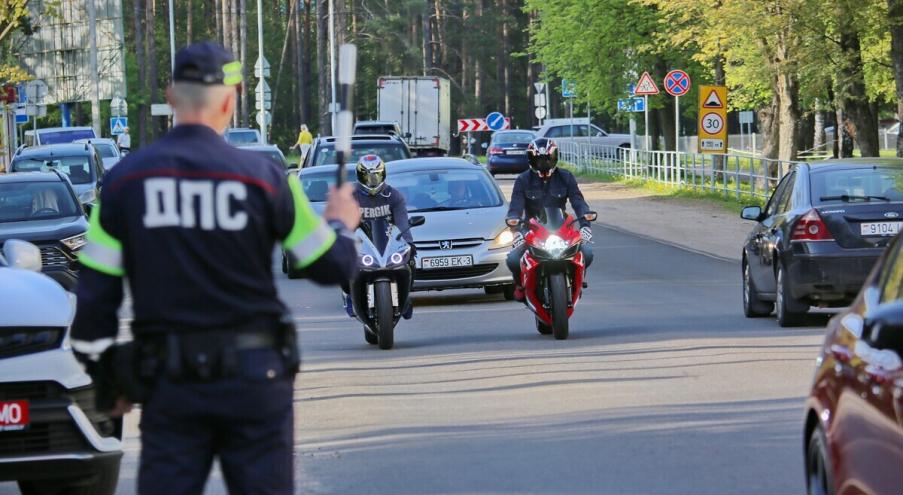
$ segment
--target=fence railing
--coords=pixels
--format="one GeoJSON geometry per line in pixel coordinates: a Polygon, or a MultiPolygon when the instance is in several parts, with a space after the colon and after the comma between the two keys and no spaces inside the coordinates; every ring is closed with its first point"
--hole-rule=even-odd
{"type": "Polygon", "coordinates": [[[726,154],[704,154],[668,151],[651,151],[621,148],[560,139],[558,143],[562,161],[571,165],[581,172],[609,175],[631,179],[640,179],[657,183],[733,196],[739,199],[745,196],[767,199],[783,175],[798,163],[744,155],[726,154]]]}

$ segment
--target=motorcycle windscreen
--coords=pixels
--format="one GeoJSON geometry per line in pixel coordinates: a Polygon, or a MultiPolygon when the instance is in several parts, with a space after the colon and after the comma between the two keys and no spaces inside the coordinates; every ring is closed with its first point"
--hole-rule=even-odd
{"type": "Polygon", "coordinates": [[[554,232],[559,230],[564,225],[565,219],[565,214],[562,209],[554,207],[545,207],[538,221],[549,230],[554,232]]]}

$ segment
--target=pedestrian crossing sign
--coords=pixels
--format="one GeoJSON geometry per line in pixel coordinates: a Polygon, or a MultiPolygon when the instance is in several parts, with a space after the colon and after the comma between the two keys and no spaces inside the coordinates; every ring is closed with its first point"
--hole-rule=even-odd
{"type": "Polygon", "coordinates": [[[112,117],[110,120],[110,134],[116,136],[124,133],[126,127],[128,127],[128,117],[112,117]]]}

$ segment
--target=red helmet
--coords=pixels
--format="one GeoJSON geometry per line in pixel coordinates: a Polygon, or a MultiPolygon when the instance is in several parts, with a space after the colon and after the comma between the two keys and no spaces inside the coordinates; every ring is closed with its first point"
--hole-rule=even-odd
{"type": "Polygon", "coordinates": [[[552,139],[544,138],[537,138],[530,143],[527,149],[528,160],[530,168],[542,178],[548,178],[557,167],[559,155],[558,146],[552,139]]]}

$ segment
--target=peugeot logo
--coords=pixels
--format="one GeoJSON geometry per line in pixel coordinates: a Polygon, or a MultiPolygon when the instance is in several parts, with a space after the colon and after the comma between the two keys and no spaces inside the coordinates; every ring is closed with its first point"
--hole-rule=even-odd
{"type": "Polygon", "coordinates": [[[895,212],[886,212],[884,215],[885,217],[890,218],[897,218],[901,215],[899,213],[895,212]]]}
{"type": "Polygon", "coordinates": [[[449,250],[453,248],[453,242],[450,240],[446,240],[444,241],[440,241],[439,244],[440,249],[445,250],[449,250]]]}

